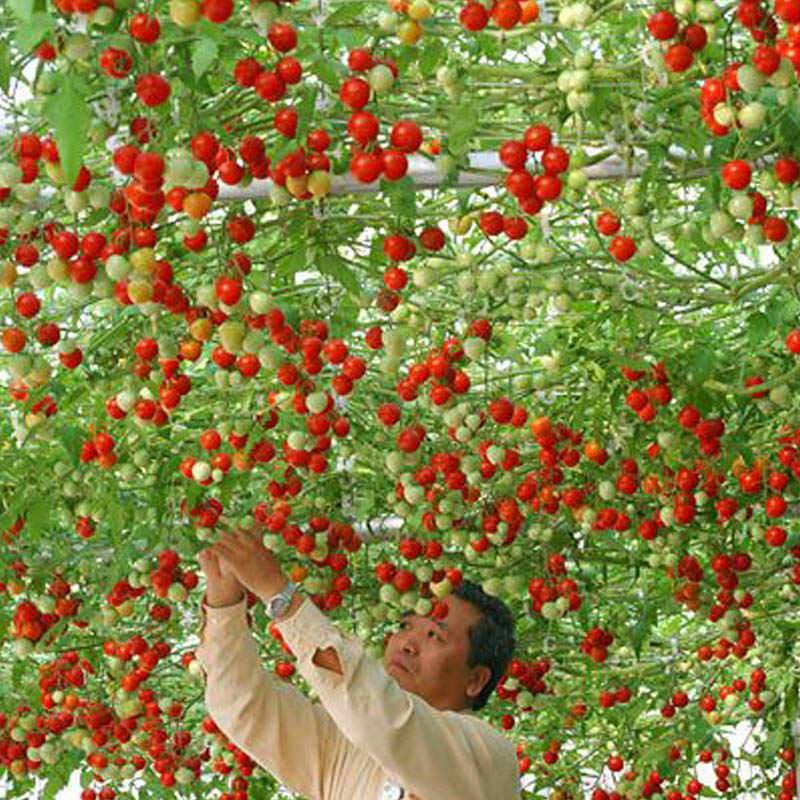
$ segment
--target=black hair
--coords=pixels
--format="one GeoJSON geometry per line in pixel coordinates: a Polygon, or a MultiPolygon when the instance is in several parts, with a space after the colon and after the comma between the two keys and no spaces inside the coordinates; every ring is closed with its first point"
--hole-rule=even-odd
{"type": "Polygon", "coordinates": [[[481,619],[470,628],[469,633],[470,646],[467,664],[469,668],[479,665],[488,666],[491,671],[491,676],[479,695],[473,699],[471,707],[475,711],[484,707],[510,664],[516,644],[514,618],[508,606],[501,599],[486,594],[480,585],[467,580],[463,580],[451,593],[474,606],[482,614],[481,619]]]}

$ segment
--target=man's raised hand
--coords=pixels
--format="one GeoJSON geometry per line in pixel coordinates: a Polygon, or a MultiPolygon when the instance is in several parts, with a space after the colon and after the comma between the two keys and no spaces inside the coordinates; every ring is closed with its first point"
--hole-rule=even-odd
{"type": "Polygon", "coordinates": [[[242,585],[239,580],[220,564],[218,555],[209,548],[198,552],[197,558],[206,578],[207,585],[206,592],[206,599],[207,605],[214,607],[234,604],[240,600],[244,594],[242,585]]]}
{"type": "Polygon", "coordinates": [[[274,554],[264,546],[261,536],[260,528],[257,524],[254,529],[247,531],[239,529],[223,533],[219,541],[208,549],[219,561],[221,568],[231,574],[245,587],[265,601],[272,597],[288,583],[274,554]]]}

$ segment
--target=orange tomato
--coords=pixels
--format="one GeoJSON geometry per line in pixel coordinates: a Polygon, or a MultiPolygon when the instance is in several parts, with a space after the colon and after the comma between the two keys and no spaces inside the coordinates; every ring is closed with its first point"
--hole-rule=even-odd
{"type": "Polygon", "coordinates": [[[539,17],[539,8],[536,0],[524,0],[521,4],[522,14],[520,21],[521,24],[528,24],[537,21],[539,17]]]}

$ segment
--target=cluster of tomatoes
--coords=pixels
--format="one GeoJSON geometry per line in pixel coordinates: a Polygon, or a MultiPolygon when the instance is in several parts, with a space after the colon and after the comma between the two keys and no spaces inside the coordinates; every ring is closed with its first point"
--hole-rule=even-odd
{"type": "MultiPolygon", "coordinates": [[[[626,405],[635,412],[641,421],[650,422],[655,419],[658,406],[664,407],[669,404],[672,398],[672,394],[664,365],[660,363],[651,367],[651,374],[655,384],[645,389],[635,388],[630,390],[626,396],[626,405]]],[[[640,370],[623,370],[624,377],[631,382],[637,382],[646,376],[646,371],[640,370]]]]}
{"type": "MultiPolygon", "coordinates": [[[[544,676],[551,670],[551,662],[547,659],[543,659],[527,662],[520,659],[512,659],[507,672],[501,677],[495,690],[496,695],[502,700],[508,700],[511,704],[519,706],[519,696],[524,689],[533,696],[540,694],[549,694],[553,690],[544,682],[544,676]]],[[[501,725],[506,731],[514,727],[515,719],[512,714],[504,714],[501,718],[501,725]]],[[[519,707],[522,712],[530,711],[533,706],[526,705],[519,707]]],[[[523,698],[522,703],[528,698],[523,698]]]]}
{"type": "MultiPolygon", "coordinates": [[[[785,240],[789,234],[789,226],[785,219],[775,216],[767,216],[767,200],[759,191],[752,191],[747,194],[749,201],[742,216],[746,217],[748,224],[761,226],[765,239],[771,242],[779,243],[785,240]]],[[[722,181],[727,188],[741,193],[749,188],[753,174],[750,164],[740,158],[726,162],[721,169],[722,181]]],[[[776,160],[773,169],[778,182],[786,187],[795,184],[800,176],[800,165],[793,156],[785,156],[776,160]]],[[[736,196],[732,202],[748,202],[740,196],[736,196]]]]}
{"type": "Polygon", "coordinates": [[[83,442],[80,449],[79,457],[80,463],[88,463],[96,461],[101,468],[108,469],[112,467],[117,461],[117,455],[115,451],[115,447],[116,443],[112,435],[105,432],[99,432],[92,438],[83,442]]]}
{"type": "Polygon", "coordinates": [[[38,642],[48,629],[52,627],[59,619],[59,615],[55,613],[44,613],[32,602],[25,600],[19,602],[12,617],[13,626],[12,637],[26,639],[32,642],[38,642]]]}
{"type": "Polygon", "coordinates": [[[567,568],[564,556],[559,553],[553,553],[548,556],[547,566],[548,578],[531,578],[528,587],[532,609],[536,613],[541,613],[545,603],[552,603],[560,598],[565,598],[567,602],[565,611],[576,611],[580,609],[582,601],[576,582],[567,576],[567,568]]]}
{"type": "MultiPolygon", "coordinates": [[[[122,421],[131,411],[139,421],[151,423],[159,428],[167,423],[169,413],[179,405],[182,399],[191,389],[191,380],[188,375],[179,372],[180,359],[160,359],[159,364],[164,379],[158,386],[158,401],[148,396],[141,396],[137,398],[131,393],[120,393],[109,398],[106,404],[106,412],[111,419],[122,421]]],[[[138,359],[133,368],[133,373],[143,381],[149,379],[152,368],[150,362],[158,355],[158,345],[152,338],[146,337],[137,343],[135,350],[138,359]]]]}
{"type": "Polygon", "coordinates": [[[681,27],[677,18],[671,11],[657,11],[648,18],[647,27],[651,35],[658,41],[666,41],[675,40],[667,48],[663,55],[663,60],[667,69],[673,72],[683,72],[689,69],[694,62],[694,55],[705,48],[708,38],[706,30],[701,24],[691,23],[681,27]]]}
{"type": "MultiPolygon", "coordinates": [[[[187,591],[194,589],[198,583],[198,575],[194,570],[180,568],[180,557],[174,550],[166,549],[157,554],[158,566],[150,575],[150,582],[156,596],[163,599],[170,597],[170,588],[175,584],[179,584],[187,591]]],[[[179,599],[185,599],[185,592],[179,592],[179,599]]]]}
{"type": "MultiPolygon", "coordinates": [[[[40,666],[38,684],[41,694],[42,706],[46,709],[51,709],[57,706],[56,698],[66,690],[83,687],[86,681],[86,675],[93,675],[95,671],[91,663],[86,659],[80,659],[76,651],[71,650],[40,666]]],[[[51,730],[52,734],[60,731],[61,725],[55,723],[56,730],[51,730]]]]}
{"type": "Polygon", "coordinates": [[[597,663],[603,663],[607,658],[607,648],[614,642],[614,637],[612,633],[599,627],[592,627],[586,634],[580,646],[582,651],[597,663]]]}
{"type": "MultiPolygon", "coordinates": [[[[517,202],[521,212],[526,215],[537,215],[546,202],[555,202],[561,194],[563,185],[561,175],[567,171],[570,161],[569,153],[562,147],[553,143],[552,128],[539,123],[528,126],[520,140],[508,140],[502,143],[498,151],[501,163],[509,170],[504,181],[505,188],[517,202]],[[527,162],[532,153],[542,171],[537,173],[528,169],[527,162]]],[[[504,233],[511,241],[523,238],[529,229],[525,218],[518,216],[506,216],[497,211],[487,211],[480,214],[479,225],[484,234],[491,237],[504,233]]]]}
{"type": "Polygon", "coordinates": [[[633,238],[619,233],[621,226],[621,220],[614,212],[607,210],[599,214],[595,223],[596,230],[602,235],[612,237],[609,244],[609,253],[619,262],[628,261],[636,252],[636,244],[633,238]]]}
{"type": "MultiPolygon", "coordinates": [[[[380,130],[380,122],[377,116],[364,110],[370,99],[371,93],[370,83],[356,74],[344,80],[340,88],[339,98],[351,111],[347,124],[347,130],[354,143],[349,165],[350,174],[360,183],[371,183],[382,176],[389,181],[396,181],[405,176],[408,170],[408,156],[419,150],[423,143],[423,134],[417,123],[412,120],[400,120],[393,125],[389,135],[389,148],[378,145],[377,140],[380,130]]],[[[373,57],[367,50],[351,51],[348,63],[356,73],[370,68],[375,64],[373,57]]]]}
{"type": "MultiPolygon", "coordinates": [[[[277,497],[271,505],[259,503],[254,510],[254,520],[264,525],[268,533],[281,536],[285,545],[295,549],[299,556],[309,558],[311,564],[319,569],[328,568],[333,574],[330,587],[327,591],[312,594],[311,598],[322,610],[331,610],[342,605],[345,593],[352,587],[352,581],[345,571],[350,563],[347,553],[355,553],[361,548],[362,542],[351,525],[320,515],[308,519],[308,528],[305,532],[300,526],[289,521],[292,511],[291,504],[277,497]],[[316,552],[319,548],[317,538],[324,536],[325,556],[317,557],[316,552]]],[[[298,565],[290,570],[290,579],[298,583],[303,581],[309,572],[307,567],[298,565]]]]}
{"type": "Polygon", "coordinates": [[[481,31],[492,22],[503,30],[509,30],[519,25],[526,25],[536,22],[539,17],[539,7],[536,0],[495,0],[488,9],[487,4],[472,0],[468,0],[459,13],[459,21],[465,30],[473,32],[481,31]]]}
{"type": "Polygon", "coordinates": [[[105,597],[111,607],[118,608],[124,603],[130,600],[135,600],[146,592],[146,586],[133,587],[127,580],[120,580],[115,583],[109,593],[105,597]]]}

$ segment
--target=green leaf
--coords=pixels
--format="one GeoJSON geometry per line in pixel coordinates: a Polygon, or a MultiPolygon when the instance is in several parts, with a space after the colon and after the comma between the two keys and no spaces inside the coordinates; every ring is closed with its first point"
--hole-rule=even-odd
{"type": "Polygon", "coordinates": [[[350,293],[356,295],[360,293],[360,285],[357,277],[342,257],[334,253],[324,253],[319,258],[317,265],[320,272],[333,277],[350,293]]]}
{"type": "Polygon", "coordinates": [[[53,29],[55,24],[53,19],[49,14],[41,13],[34,13],[29,20],[24,21],[17,27],[16,34],[16,39],[18,47],[23,51],[27,53],[43,41],[53,29]]]}
{"type": "Polygon", "coordinates": [[[769,759],[773,758],[781,747],[785,739],[788,739],[788,732],[786,724],[777,724],[770,732],[761,750],[762,758],[769,759]]]}
{"type": "Polygon", "coordinates": [[[657,607],[653,604],[646,604],[643,608],[640,616],[633,627],[631,635],[633,648],[638,659],[640,656],[643,642],[657,621],[657,607]]]}
{"type": "Polygon", "coordinates": [[[338,63],[321,56],[312,61],[311,70],[324,84],[337,91],[341,82],[341,72],[338,63]]]}
{"type": "Polygon", "coordinates": [[[34,9],[34,0],[9,0],[9,6],[12,12],[22,21],[29,21],[33,15],[34,9]]]}
{"type": "Polygon", "coordinates": [[[430,77],[434,72],[436,68],[447,55],[447,50],[441,39],[436,36],[426,37],[426,43],[419,57],[419,67],[423,77],[430,77]]]}
{"type": "Polygon", "coordinates": [[[779,140],[783,147],[793,147],[800,138],[800,110],[793,106],[788,106],[781,116],[778,125],[778,134],[779,140]]]}
{"type": "Polygon", "coordinates": [[[468,150],[470,139],[477,129],[481,116],[481,111],[474,98],[461,100],[462,102],[451,107],[448,123],[448,148],[453,155],[463,155],[468,150]]]}
{"type": "Polygon", "coordinates": [[[0,91],[7,93],[10,87],[11,69],[11,61],[9,48],[7,42],[0,42],[0,91]]]}
{"type": "Polygon", "coordinates": [[[711,375],[714,364],[714,353],[711,349],[707,348],[702,345],[697,345],[691,349],[687,355],[686,362],[688,366],[692,381],[695,383],[701,383],[711,375]]]}
{"type": "Polygon", "coordinates": [[[48,521],[51,508],[51,503],[49,499],[45,498],[41,498],[34,501],[30,507],[25,511],[25,531],[29,534],[37,534],[44,530],[48,521]]]}
{"type": "Polygon", "coordinates": [[[297,116],[297,127],[294,139],[298,141],[304,141],[307,133],[315,110],[317,94],[317,86],[305,87],[302,98],[296,105],[297,116]]]}
{"type": "Polygon", "coordinates": [[[203,38],[195,42],[192,52],[191,62],[194,75],[198,78],[202,76],[214,62],[217,58],[218,54],[218,46],[215,40],[203,38]]]}
{"type": "Polygon", "coordinates": [[[769,338],[774,326],[764,312],[756,312],[748,317],[746,325],[746,334],[747,340],[752,346],[760,345],[769,338]]]}
{"type": "Polygon", "coordinates": [[[331,320],[331,334],[338,338],[345,338],[351,334],[356,325],[359,309],[355,302],[351,299],[350,295],[346,294],[338,301],[336,310],[331,320]]]}
{"type": "Polygon", "coordinates": [[[85,99],[78,90],[73,79],[65,74],[60,76],[58,91],[48,97],[44,105],[44,114],[54,130],[65,180],[68,185],[73,185],[82,163],[84,149],[86,145],[90,119],[90,111],[85,99]]]}
{"type": "Polygon", "coordinates": [[[81,445],[85,437],[81,429],[73,425],[63,425],[59,431],[59,436],[65,448],[68,452],[72,461],[77,463],[79,456],[81,445]]]}
{"type": "Polygon", "coordinates": [[[326,18],[324,24],[327,27],[337,23],[347,22],[359,19],[363,14],[367,6],[367,2],[349,2],[341,5],[326,18]]]}
{"type": "Polygon", "coordinates": [[[305,267],[308,263],[308,257],[306,249],[303,244],[299,244],[286,255],[277,261],[276,272],[282,275],[287,276],[292,275],[305,267]]]}
{"type": "Polygon", "coordinates": [[[396,181],[380,180],[381,189],[389,198],[392,210],[396,216],[402,220],[413,221],[416,217],[416,194],[413,179],[407,175],[396,181]]]}

